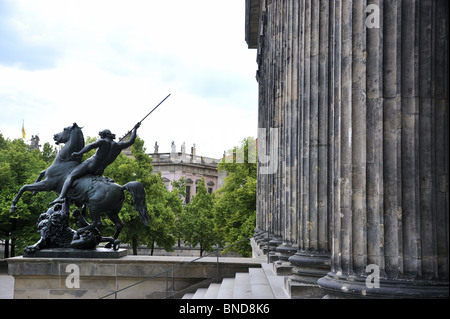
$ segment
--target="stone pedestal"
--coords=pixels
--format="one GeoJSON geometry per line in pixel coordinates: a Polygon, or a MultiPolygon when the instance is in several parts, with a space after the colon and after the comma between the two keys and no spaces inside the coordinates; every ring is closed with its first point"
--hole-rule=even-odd
{"type": "Polygon", "coordinates": [[[234,277],[236,272],[248,272],[248,267],[260,267],[261,263],[259,259],[239,258],[220,258],[218,266],[216,257],[206,257],[199,261],[189,263],[194,257],[129,256],[114,259],[100,258],[29,258],[21,256],[7,259],[8,265],[8,274],[14,277],[14,299],[97,299],[105,297],[109,299],[115,298],[122,299],[159,299],[175,293],[182,294],[191,288],[195,290],[200,287],[205,287],[219,279],[226,277],[234,277]],[[114,292],[134,284],[134,286],[114,294],[114,292]]]}
{"type": "Polygon", "coordinates": [[[123,257],[127,255],[127,249],[120,249],[116,250],[104,248],[88,249],[57,248],[50,249],[44,249],[31,253],[25,251],[23,255],[24,257],[33,258],[119,258],[123,257]]]}

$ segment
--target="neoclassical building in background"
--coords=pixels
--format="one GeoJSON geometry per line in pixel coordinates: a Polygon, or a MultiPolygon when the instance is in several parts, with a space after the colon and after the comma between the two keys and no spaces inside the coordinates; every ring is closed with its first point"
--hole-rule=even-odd
{"type": "Polygon", "coordinates": [[[218,164],[221,159],[215,159],[197,155],[195,143],[191,148],[191,152],[187,154],[184,142],[180,152],[176,151],[176,144],[172,142],[170,153],[160,153],[158,144],[155,143],[154,152],[148,155],[152,158],[153,174],[160,172],[163,180],[168,190],[172,189],[172,182],[180,180],[183,176],[186,180],[186,196],[184,200],[184,204],[188,204],[197,192],[197,185],[203,178],[205,181],[205,187],[209,193],[213,193],[223,185],[226,174],[218,171],[218,164]]]}
{"type": "Polygon", "coordinates": [[[440,298],[449,296],[449,82],[449,2],[445,0],[246,0],[246,40],[250,49],[255,49],[258,68],[256,76],[259,86],[259,128],[266,128],[266,136],[258,136],[258,140],[267,142],[266,150],[277,149],[277,158],[270,158],[278,168],[269,172],[260,170],[258,175],[257,232],[270,231],[270,245],[276,253],[278,270],[289,274],[286,284],[292,296],[307,297],[440,298]]]}

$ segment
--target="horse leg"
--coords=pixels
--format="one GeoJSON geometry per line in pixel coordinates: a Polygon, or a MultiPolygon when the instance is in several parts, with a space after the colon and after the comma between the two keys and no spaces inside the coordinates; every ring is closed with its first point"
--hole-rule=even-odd
{"type": "Polygon", "coordinates": [[[80,234],[90,229],[98,227],[102,225],[100,218],[100,211],[97,210],[99,209],[94,208],[94,210],[91,206],[90,210],[90,214],[92,219],[92,223],[88,225],[77,230],[77,234],[80,234]]]}
{"type": "MultiPolygon", "coordinates": [[[[35,181],[34,183],[36,183],[40,182],[45,175],[46,171],[47,170],[42,170],[44,171],[41,171],[39,176],[38,177],[35,181]]],[[[33,195],[36,195],[37,191],[33,191],[33,195]]]]}
{"type": "Polygon", "coordinates": [[[48,191],[48,186],[45,180],[40,182],[32,184],[29,184],[22,186],[15,198],[13,199],[12,204],[10,209],[10,213],[14,213],[17,208],[16,205],[24,192],[29,191],[33,192],[48,191]]]}
{"type": "Polygon", "coordinates": [[[119,217],[117,213],[115,214],[107,214],[110,220],[115,224],[116,230],[116,231],[113,236],[114,239],[117,239],[124,226],[124,224],[119,217]]]}
{"type": "Polygon", "coordinates": [[[106,247],[104,248],[111,248],[113,244],[113,243],[118,242],[117,239],[120,233],[124,226],[124,224],[121,220],[118,215],[118,212],[107,212],[106,214],[110,220],[114,223],[116,228],[116,232],[114,233],[113,237],[115,241],[114,242],[110,242],[104,246],[106,247]]]}

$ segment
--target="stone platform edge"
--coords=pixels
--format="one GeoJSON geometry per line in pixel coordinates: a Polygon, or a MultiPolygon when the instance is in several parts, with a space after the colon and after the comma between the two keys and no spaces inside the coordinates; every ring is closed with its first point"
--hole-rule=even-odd
{"type": "MultiPolygon", "coordinates": [[[[7,259],[8,267],[8,274],[15,278],[14,293],[14,299],[31,298],[42,299],[75,298],[97,299],[140,281],[144,282],[130,289],[125,290],[117,294],[117,298],[137,298],[142,299],[163,298],[166,293],[166,271],[171,270],[169,274],[171,278],[171,291],[180,291],[206,280],[216,280],[218,267],[219,280],[229,277],[234,277],[236,272],[244,272],[253,267],[262,267],[259,259],[245,258],[221,257],[217,266],[217,257],[208,257],[198,260],[194,257],[156,256],[138,256],[130,255],[119,258],[110,259],[92,258],[60,258],[26,257],[20,256],[7,259]],[[74,275],[73,271],[76,267],[80,285],[76,287],[70,287],[74,275]]],[[[113,294],[110,298],[116,298],[113,294]]]]}
{"type": "Polygon", "coordinates": [[[127,255],[127,249],[120,249],[116,250],[104,248],[88,249],[57,248],[52,249],[45,249],[37,251],[33,253],[24,253],[23,257],[26,258],[76,258],[119,258],[123,257],[127,255]]]}

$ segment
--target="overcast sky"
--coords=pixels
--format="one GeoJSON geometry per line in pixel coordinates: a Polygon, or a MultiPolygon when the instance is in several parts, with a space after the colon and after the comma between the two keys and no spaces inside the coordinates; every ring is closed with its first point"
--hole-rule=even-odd
{"type": "Polygon", "coordinates": [[[99,131],[108,128],[120,138],[167,95],[172,95],[143,123],[137,134],[144,140],[148,152],[152,152],[156,140],[162,152],[169,152],[171,141],[175,141],[178,151],[184,141],[188,151],[195,142],[198,154],[218,158],[247,136],[257,136],[257,112],[256,51],[248,49],[245,40],[245,1],[241,0],[120,0],[0,0],[0,132],[9,139],[20,138],[23,120],[28,141],[32,135],[39,135],[42,143],[49,142],[53,145],[52,135],[75,122],[82,127],[85,136],[97,137],[99,131]]]}

